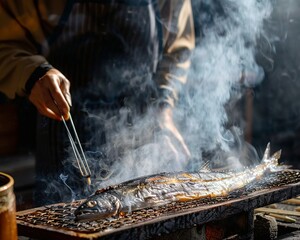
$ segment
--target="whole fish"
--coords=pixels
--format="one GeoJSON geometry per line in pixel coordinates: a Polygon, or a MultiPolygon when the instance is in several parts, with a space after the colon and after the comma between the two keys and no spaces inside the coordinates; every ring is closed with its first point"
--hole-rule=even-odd
{"type": "Polygon", "coordinates": [[[186,172],[164,173],[138,178],[116,185],[103,189],[98,190],[84,201],[74,212],[77,220],[90,220],[101,219],[114,216],[141,209],[159,206],[172,202],[188,201],[202,198],[224,196],[231,192],[242,188],[256,179],[261,177],[267,170],[276,171],[278,168],[278,160],[281,154],[281,151],[276,152],[273,156],[270,157],[270,145],[268,144],[262,160],[260,164],[252,168],[247,168],[243,171],[239,172],[209,172],[205,171],[195,172],[186,172]]]}

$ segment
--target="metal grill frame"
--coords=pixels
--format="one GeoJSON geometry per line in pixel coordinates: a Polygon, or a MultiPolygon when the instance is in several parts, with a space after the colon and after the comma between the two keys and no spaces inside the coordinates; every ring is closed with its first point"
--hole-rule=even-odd
{"type": "MultiPolygon", "coordinates": [[[[91,233],[70,230],[60,226],[56,227],[45,225],[35,224],[26,221],[26,215],[40,211],[44,211],[50,207],[55,208],[62,205],[62,203],[40,208],[26,210],[17,213],[17,219],[19,235],[36,238],[49,239],[63,239],[67,240],[80,239],[147,239],[164,234],[168,234],[176,231],[180,229],[187,229],[210,222],[225,219],[231,216],[241,213],[247,213],[252,215],[254,209],[260,207],[285,200],[300,195],[300,170],[288,170],[276,175],[277,182],[268,185],[262,181],[252,186],[252,192],[246,195],[243,195],[233,199],[225,198],[206,205],[202,203],[195,207],[189,207],[181,209],[180,211],[168,210],[156,217],[147,220],[143,219],[132,224],[126,224],[117,228],[108,228],[103,231],[89,232],[91,233]],[[288,179],[295,175],[298,179],[288,179]]],[[[183,204],[190,205],[197,202],[197,200],[183,204]]],[[[251,189],[245,189],[248,193],[251,189]]],[[[253,229],[250,229],[252,235],[253,229]]]]}

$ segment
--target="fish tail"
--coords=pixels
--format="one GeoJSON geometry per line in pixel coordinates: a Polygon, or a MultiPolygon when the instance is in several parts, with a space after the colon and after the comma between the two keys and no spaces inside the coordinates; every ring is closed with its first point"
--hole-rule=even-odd
{"type": "Polygon", "coordinates": [[[268,143],[264,154],[263,157],[262,161],[265,165],[266,164],[270,171],[274,172],[279,171],[283,171],[281,170],[286,169],[289,167],[285,165],[280,165],[279,167],[279,160],[281,156],[281,152],[283,152],[280,150],[276,152],[271,156],[270,155],[270,143],[268,143]]]}
{"type": "Polygon", "coordinates": [[[278,163],[279,158],[280,160],[281,154],[281,150],[280,150],[276,152],[271,156],[270,155],[270,143],[268,143],[265,151],[263,157],[262,161],[266,163],[275,162],[273,163],[278,163]]]}
{"type": "Polygon", "coordinates": [[[276,152],[272,155],[271,159],[272,157],[272,160],[277,162],[278,163],[279,158],[280,160],[282,150],[280,150],[276,152]]]}

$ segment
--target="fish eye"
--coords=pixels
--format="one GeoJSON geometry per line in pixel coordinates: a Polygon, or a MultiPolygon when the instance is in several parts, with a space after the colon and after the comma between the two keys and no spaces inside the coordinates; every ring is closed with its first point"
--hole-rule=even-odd
{"type": "Polygon", "coordinates": [[[97,202],[93,200],[87,202],[87,206],[93,208],[91,207],[95,207],[97,204],[97,202]]]}

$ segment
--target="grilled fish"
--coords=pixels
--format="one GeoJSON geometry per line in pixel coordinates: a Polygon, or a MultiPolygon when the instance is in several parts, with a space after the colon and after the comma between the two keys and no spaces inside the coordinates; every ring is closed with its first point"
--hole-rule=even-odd
{"type": "Polygon", "coordinates": [[[262,160],[260,164],[252,168],[247,168],[243,171],[239,172],[209,172],[205,171],[195,172],[186,172],[164,173],[138,178],[116,185],[103,189],[98,190],[84,201],[74,212],[77,220],[92,220],[106,218],[145,208],[160,206],[172,202],[189,201],[203,198],[212,197],[225,196],[231,192],[242,188],[251,182],[260,177],[268,170],[275,171],[278,169],[278,160],[281,154],[281,151],[276,152],[273,156],[270,157],[270,145],[268,144],[262,160]]]}

